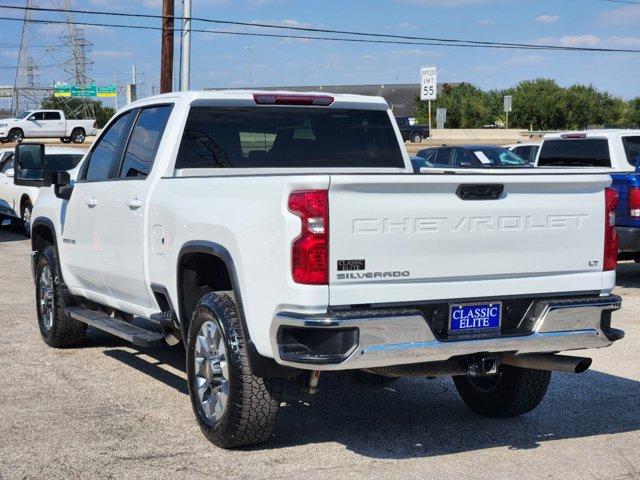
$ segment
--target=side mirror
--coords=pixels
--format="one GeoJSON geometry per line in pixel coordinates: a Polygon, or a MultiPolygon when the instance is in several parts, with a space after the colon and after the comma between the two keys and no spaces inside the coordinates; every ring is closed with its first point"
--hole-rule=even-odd
{"type": "Polygon", "coordinates": [[[71,183],[70,173],[66,171],[46,171],[43,186],[54,186],[54,193],[59,199],[69,200],[73,191],[73,186],[71,183]]]}
{"type": "Polygon", "coordinates": [[[41,143],[21,143],[15,147],[14,162],[14,184],[24,186],[34,186],[39,187],[43,185],[43,177],[45,166],[45,145],[41,143]]]}
{"type": "Polygon", "coordinates": [[[11,168],[5,171],[5,173],[6,177],[13,178],[14,176],[14,170],[15,169],[11,168]]]}

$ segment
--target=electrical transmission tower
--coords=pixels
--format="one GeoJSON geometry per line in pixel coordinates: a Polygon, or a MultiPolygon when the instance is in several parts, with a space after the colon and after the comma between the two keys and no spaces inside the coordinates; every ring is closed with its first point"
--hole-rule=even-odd
{"type": "MultiPolygon", "coordinates": [[[[20,110],[36,109],[41,107],[42,102],[52,96],[55,83],[65,83],[82,86],[92,83],[89,73],[93,64],[88,57],[93,44],[85,38],[85,30],[75,25],[70,0],[27,0],[15,79],[12,110],[15,114],[20,110]],[[60,24],[38,24],[31,22],[35,11],[29,9],[40,6],[58,9],[63,17],[54,19],[60,24]],[[46,75],[49,81],[42,83],[42,77],[46,75]]],[[[58,101],[64,105],[66,113],[72,118],[95,118],[95,103],[91,99],[59,97],[58,101]]]]}

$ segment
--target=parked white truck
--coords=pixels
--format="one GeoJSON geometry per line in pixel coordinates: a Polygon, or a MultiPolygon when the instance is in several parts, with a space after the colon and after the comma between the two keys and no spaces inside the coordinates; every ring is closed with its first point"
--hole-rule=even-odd
{"type": "Polygon", "coordinates": [[[81,344],[88,324],[143,346],[181,340],[186,344],[188,384],[194,413],[204,435],[217,446],[232,448],[262,442],[271,437],[280,403],[281,379],[300,375],[313,390],[321,371],[344,371],[382,385],[403,376],[452,376],[463,401],[475,412],[492,417],[511,417],[531,411],[544,398],[552,371],[582,372],[590,366],[589,358],[558,355],[562,351],[606,347],[625,334],[611,325],[611,313],[620,307],[620,298],[611,294],[615,282],[616,238],[611,223],[616,199],[608,177],[591,170],[538,172],[534,169],[433,170],[433,174],[414,175],[391,111],[383,98],[346,95],[220,91],[167,94],[130,104],[110,121],[74,174],[42,171],[42,146],[22,144],[17,149],[16,182],[30,182],[38,168],[51,188],[44,188],[33,212],[32,245],[38,321],[43,340],[52,347],[69,347],[81,344]]]}
{"type": "Polygon", "coordinates": [[[92,136],[96,134],[96,120],[74,120],[66,119],[64,112],[60,110],[34,110],[32,111],[24,111],[14,118],[0,120],[0,142],[21,142],[26,138],[58,138],[64,143],[83,143],[87,136],[92,136]]]}

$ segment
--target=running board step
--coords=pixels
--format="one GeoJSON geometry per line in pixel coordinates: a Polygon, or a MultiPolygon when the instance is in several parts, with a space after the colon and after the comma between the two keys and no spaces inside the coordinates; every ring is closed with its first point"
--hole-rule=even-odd
{"type": "Polygon", "coordinates": [[[148,330],[116,318],[111,317],[101,312],[82,307],[71,307],[67,309],[69,315],[74,319],[123,339],[137,346],[144,347],[163,345],[164,336],[160,333],[148,330]]]}
{"type": "Polygon", "coordinates": [[[150,316],[149,320],[160,325],[161,326],[166,328],[170,328],[174,326],[174,317],[173,312],[169,311],[162,311],[164,312],[155,313],[150,316]]]}

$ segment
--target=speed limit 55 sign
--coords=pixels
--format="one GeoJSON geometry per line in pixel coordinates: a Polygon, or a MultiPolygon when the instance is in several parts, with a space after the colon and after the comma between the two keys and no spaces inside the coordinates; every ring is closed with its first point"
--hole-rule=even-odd
{"type": "Polygon", "coordinates": [[[437,71],[435,66],[430,66],[421,68],[421,79],[420,100],[436,100],[437,94],[437,71]]]}

